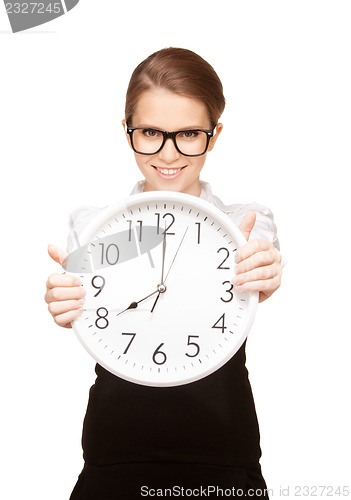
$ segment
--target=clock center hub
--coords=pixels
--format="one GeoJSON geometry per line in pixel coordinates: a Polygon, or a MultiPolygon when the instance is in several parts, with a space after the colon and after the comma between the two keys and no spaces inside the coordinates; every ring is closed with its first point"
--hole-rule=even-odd
{"type": "Polygon", "coordinates": [[[167,289],[166,285],[162,284],[158,284],[157,288],[160,293],[164,293],[167,289]]]}

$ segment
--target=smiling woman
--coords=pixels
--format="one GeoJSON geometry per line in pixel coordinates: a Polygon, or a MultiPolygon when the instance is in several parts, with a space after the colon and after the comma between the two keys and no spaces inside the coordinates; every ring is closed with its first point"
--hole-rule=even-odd
{"type": "Polygon", "coordinates": [[[163,190],[178,191],[199,196],[201,191],[199,176],[206,160],[207,152],[212,150],[222,129],[222,124],[216,123],[215,127],[211,129],[214,118],[209,115],[208,106],[197,98],[176,93],[165,88],[156,87],[150,83],[151,87],[143,92],[135,102],[131,107],[134,111],[128,122],[126,119],[122,121],[131,147],[134,151],[136,162],[145,178],[145,186],[144,191],[157,190],[163,190]]]}
{"type": "MultiPolygon", "coordinates": [[[[83,430],[84,467],[70,500],[109,500],[113,498],[139,499],[142,484],[158,487],[180,484],[183,488],[211,484],[224,488],[256,489],[258,497],[266,496],[266,487],[260,468],[259,430],[252,393],[245,364],[245,343],[236,354],[216,372],[195,382],[175,387],[149,387],[129,382],[109,372],[99,364],[96,365],[97,380],[91,390],[83,430]]],[[[224,282],[230,295],[233,288],[241,292],[259,292],[260,301],[268,299],[280,285],[281,259],[273,216],[269,209],[255,204],[225,206],[217,197],[213,196],[209,185],[199,179],[208,152],[213,149],[223,127],[218,121],[225,105],[221,83],[213,68],[199,56],[186,49],[168,48],[152,54],[136,68],[131,78],[127,93],[125,116],[122,123],[126,136],[144,180],[137,184],[132,193],[151,191],[173,191],[194,195],[216,206],[238,226],[248,242],[236,250],[236,276],[224,282]]],[[[57,324],[66,327],[81,314],[84,288],[67,274],[49,276],[45,299],[57,324]]],[[[79,235],[96,211],[86,207],[71,214],[72,230],[69,240],[70,252],[79,235]]],[[[186,322],[195,321],[194,331],[204,335],[208,330],[200,324],[201,311],[199,315],[192,313],[185,316],[186,322]]],[[[197,274],[204,279],[203,290],[208,293],[212,290],[205,265],[197,274]]],[[[61,263],[63,254],[51,246],[48,251],[54,260],[61,263]]],[[[131,319],[137,303],[128,301],[123,309],[131,319]]],[[[159,311],[162,298],[159,293],[150,309],[159,311]]],[[[170,328],[168,316],[161,324],[162,331],[170,328]]],[[[174,300],[174,309],[178,315],[179,304],[174,300]]]]}
{"type": "Polygon", "coordinates": [[[218,121],[225,107],[225,101],[222,84],[214,69],[202,58],[193,52],[177,48],[159,50],[139,64],[132,74],[126,95],[125,118],[122,123],[126,131],[130,145],[134,150],[136,162],[146,179],[144,191],[155,190],[165,190],[178,191],[199,196],[201,191],[199,176],[206,159],[206,152],[212,150],[223,127],[218,121]]]}

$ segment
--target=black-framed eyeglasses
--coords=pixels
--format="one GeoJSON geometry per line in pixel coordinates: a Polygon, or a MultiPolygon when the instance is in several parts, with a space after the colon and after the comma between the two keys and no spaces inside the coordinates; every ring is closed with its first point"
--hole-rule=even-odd
{"type": "Polygon", "coordinates": [[[209,142],[214,134],[215,126],[212,130],[200,129],[187,129],[171,132],[161,130],[152,128],[138,127],[126,127],[126,131],[130,137],[132,148],[136,153],[146,155],[153,155],[158,153],[163,147],[167,139],[171,139],[177,151],[184,156],[196,157],[205,154],[208,148],[209,142]]]}

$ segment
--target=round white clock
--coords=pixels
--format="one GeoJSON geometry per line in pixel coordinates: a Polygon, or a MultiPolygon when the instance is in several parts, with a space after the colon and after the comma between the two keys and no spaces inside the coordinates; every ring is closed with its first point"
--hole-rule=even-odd
{"type": "Polygon", "coordinates": [[[209,203],[197,197],[175,192],[155,191],[138,194],[105,209],[94,218],[80,236],[79,248],[70,254],[63,265],[66,271],[79,277],[86,291],[84,312],[73,324],[73,329],[83,345],[99,364],[114,374],[134,383],[153,386],[175,386],[195,381],[212,373],[228,361],[238,350],[246,338],[253,321],[258,301],[258,293],[238,293],[230,281],[235,274],[234,256],[237,249],[247,241],[228,216],[209,203]]]}

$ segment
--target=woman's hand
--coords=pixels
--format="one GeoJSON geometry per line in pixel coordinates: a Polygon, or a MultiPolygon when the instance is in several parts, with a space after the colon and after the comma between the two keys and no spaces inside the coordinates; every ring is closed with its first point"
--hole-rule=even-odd
{"type": "MultiPolygon", "coordinates": [[[[261,239],[254,239],[239,248],[235,255],[236,269],[236,276],[231,280],[237,290],[245,292],[259,292],[259,302],[262,302],[268,298],[279,288],[281,281],[282,270],[280,253],[276,250],[271,242],[261,239]]],[[[239,227],[247,240],[248,240],[256,220],[256,213],[251,209],[245,216],[239,227]]]]}
{"type": "MultiPolygon", "coordinates": [[[[54,273],[49,276],[46,285],[46,292],[44,299],[48,305],[48,309],[57,325],[71,329],[71,321],[75,320],[83,311],[83,307],[85,292],[79,279],[71,275],[54,273]]],[[[68,253],[53,245],[49,245],[48,252],[50,256],[53,260],[61,265],[68,253]]]]}

